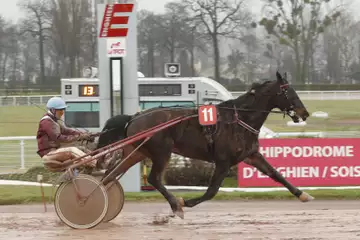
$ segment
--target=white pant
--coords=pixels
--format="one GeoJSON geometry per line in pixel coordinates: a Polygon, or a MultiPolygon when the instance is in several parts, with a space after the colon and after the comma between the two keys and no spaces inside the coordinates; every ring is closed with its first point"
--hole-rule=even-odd
{"type": "MultiPolygon", "coordinates": [[[[46,161],[52,161],[63,162],[68,160],[73,159],[86,155],[87,154],[79,149],[80,148],[74,147],[63,147],[65,148],[60,148],[52,151],[42,157],[43,160],[46,161]]],[[[84,165],[95,167],[96,163],[96,161],[91,161],[87,163],[84,165]]],[[[80,161],[90,159],[91,157],[92,156],[87,156],[81,159],[80,160],[80,161]]]]}

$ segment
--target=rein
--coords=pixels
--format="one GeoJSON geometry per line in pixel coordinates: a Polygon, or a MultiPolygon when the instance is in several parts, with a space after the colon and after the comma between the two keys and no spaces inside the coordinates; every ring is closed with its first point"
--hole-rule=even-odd
{"type": "Polygon", "coordinates": [[[257,130],[252,127],[243,121],[239,119],[238,112],[235,106],[234,107],[234,121],[230,123],[236,123],[243,127],[249,131],[255,134],[255,135],[259,135],[260,131],[257,130]]]}

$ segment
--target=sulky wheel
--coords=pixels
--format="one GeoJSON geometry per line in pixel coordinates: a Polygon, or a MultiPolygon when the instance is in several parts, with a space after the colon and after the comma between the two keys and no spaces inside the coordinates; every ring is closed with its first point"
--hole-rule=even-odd
{"type": "Polygon", "coordinates": [[[109,205],[107,213],[104,218],[103,220],[104,222],[108,222],[112,220],[117,217],[120,213],[124,205],[124,192],[122,187],[119,181],[117,180],[111,182],[106,185],[107,192],[109,205]]]}
{"type": "MultiPolygon", "coordinates": [[[[105,188],[107,189],[108,199],[109,205],[107,213],[104,218],[102,222],[108,222],[112,220],[117,217],[120,213],[124,205],[124,192],[122,187],[119,181],[118,180],[114,180],[114,181],[108,183],[105,188]]],[[[96,178],[101,182],[102,176],[97,176],[96,178]]]]}
{"type": "Polygon", "coordinates": [[[108,195],[104,185],[99,182],[95,177],[83,174],[80,174],[71,181],[68,181],[61,184],[56,191],[54,202],[56,212],[59,218],[67,225],[76,229],[88,229],[97,226],[104,218],[108,209],[108,195]],[[80,201],[78,200],[77,193],[80,193],[80,201]]]}

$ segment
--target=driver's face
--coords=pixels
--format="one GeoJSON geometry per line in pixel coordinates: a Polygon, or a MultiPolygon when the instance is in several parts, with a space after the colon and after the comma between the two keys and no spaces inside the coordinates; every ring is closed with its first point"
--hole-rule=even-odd
{"type": "Polygon", "coordinates": [[[66,110],[62,109],[60,110],[56,110],[55,113],[57,119],[62,119],[60,118],[64,115],[64,111],[66,110]]]}

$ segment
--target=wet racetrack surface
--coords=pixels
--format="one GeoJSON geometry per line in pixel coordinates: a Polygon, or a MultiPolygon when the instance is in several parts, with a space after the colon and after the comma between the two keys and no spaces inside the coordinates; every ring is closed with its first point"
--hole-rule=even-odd
{"type": "Polygon", "coordinates": [[[13,240],[36,239],[38,240],[49,239],[63,240],[67,239],[78,240],[82,239],[86,240],[125,239],[129,240],[148,239],[166,240],[175,239],[202,239],[206,240],[225,239],[273,239],[280,240],[301,239],[305,240],[316,239],[336,239],[347,240],[360,239],[360,201],[325,201],[315,200],[306,204],[295,200],[291,201],[210,201],[201,204],[191,209],[185,209],[185,219],[166,217],[170,211],[169,205],[165,202],[149,203],[140,203],[126,202],[122,213],[110,223],[103,223],[92,229],[82,230],[74,230],[61,223],[53,209],[53,205],[48,205],[48,212],[44,213],[43,205],[0,206],[0,223],[1,239],[13,240]],[[164,219],[169,221],[167,223],[155,221],[164,219]]]}

